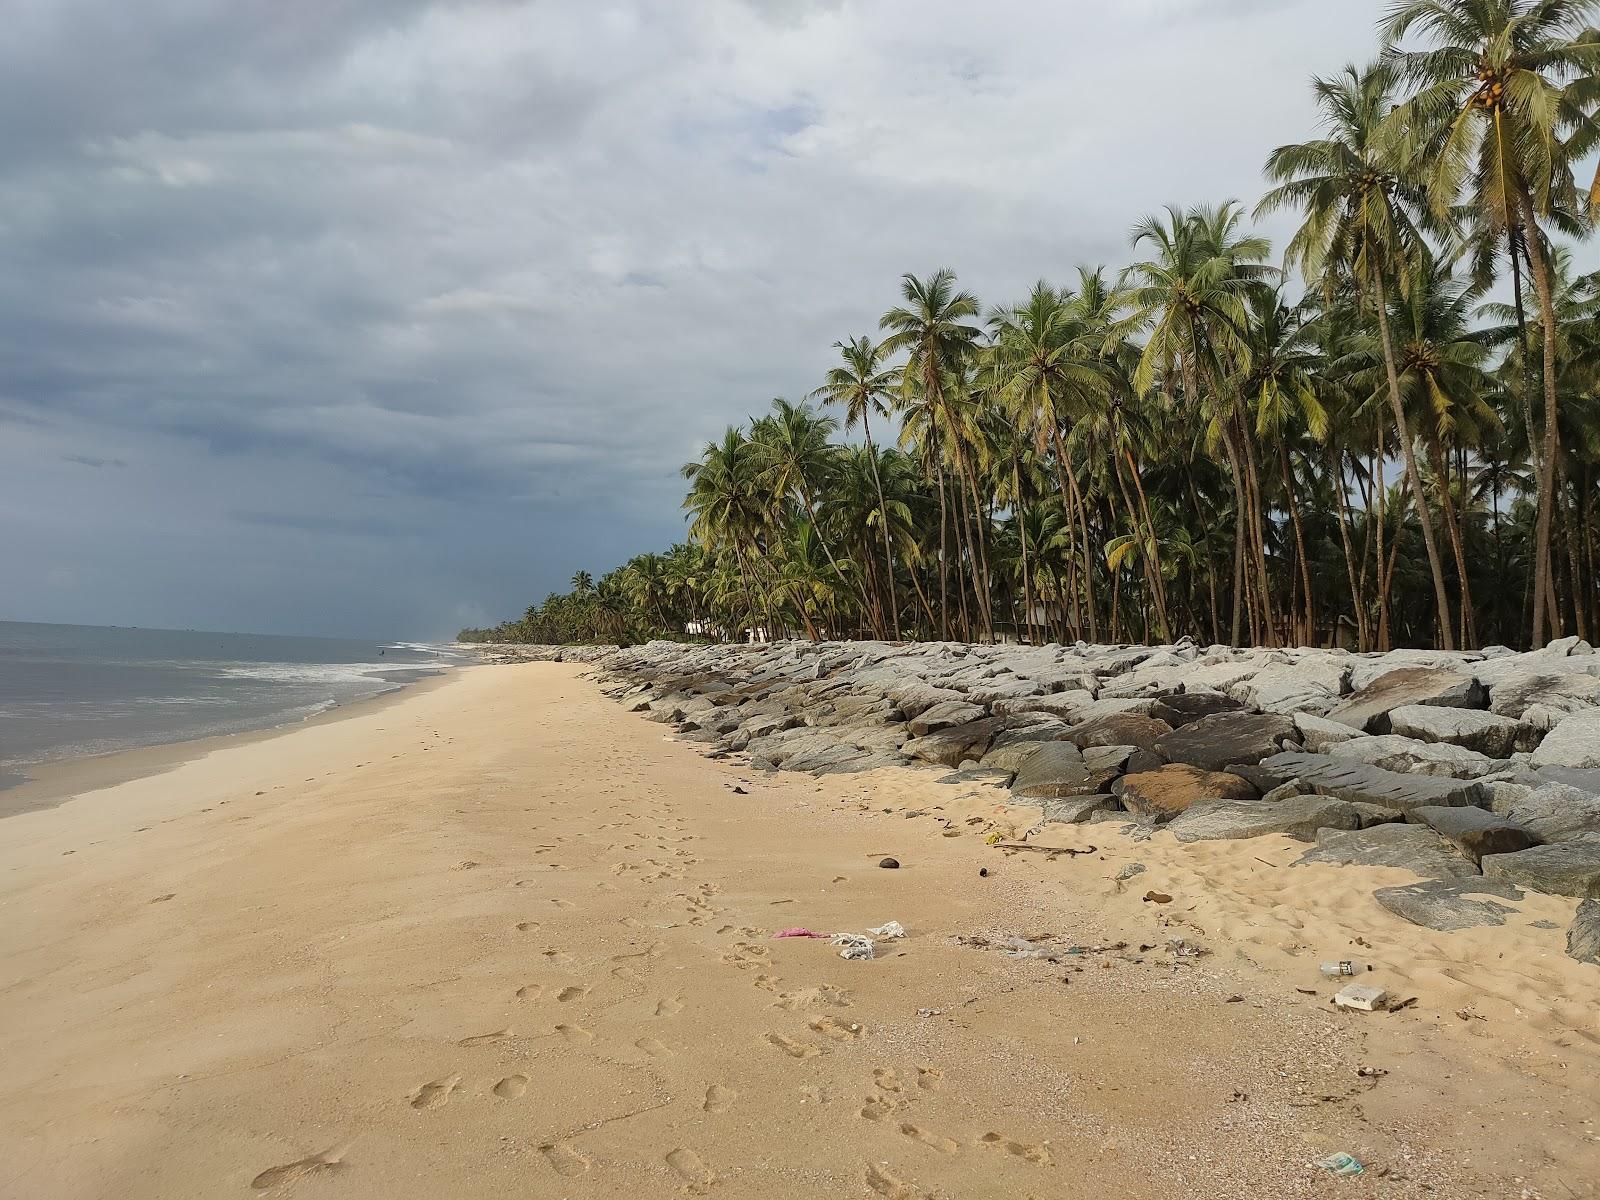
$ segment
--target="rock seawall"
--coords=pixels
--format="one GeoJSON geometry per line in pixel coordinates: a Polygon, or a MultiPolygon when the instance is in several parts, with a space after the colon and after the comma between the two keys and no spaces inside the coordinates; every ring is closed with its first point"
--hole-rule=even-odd
{"type": "Polygon", "coordinates": [[[1521,887],[1583,899],[1600,898],[1600,657],[1588,643],[1570,637],[1525,654],[1498,647],[1476,652],[1399,651],[1362,655],[1333,650],[1166,646],[983,646],[943,643],[789,643],[710,647],[658,641],[631,648],[516,648],[515,657],[592,663],[610,695],[721,755],[746,754],[753,768],[826,774],[921,764],[993,780],[1055,822],[1118,821],[1169,829],[1181,842],[1280,833],[1316,844],[1307,860],[1405,866],[1424,878],[1408,895],[1404,915],[1461,927],[1460,889],[1476,877],[1494,895],[1521,887]]]}

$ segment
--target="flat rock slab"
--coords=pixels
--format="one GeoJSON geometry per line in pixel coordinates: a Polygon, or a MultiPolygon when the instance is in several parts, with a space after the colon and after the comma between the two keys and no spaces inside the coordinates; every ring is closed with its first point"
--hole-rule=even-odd
{"type": "Polygon", "coordinates": [[[1350,695],[1326,713],[1328,719],[1338,721],[1366,733],[1390,733],[1389,714],[1395,709],[1410,705],[1436,705],[1468,709],[1485,707],[1488,692],[1471,673],[1419,666],[1401,668],[1385,673],[1350,695]]]}
{"type": "Polygon", "coordinates": [[[1328,756],[1291,752],[1264,759],[1248,776],[1260,786],[1265,779],[1271,788],[1294,780],[1317,793],[1355,802],[1375,805],[1404,813],[1421,806],[1486,806],[1490,797],[1486,789],[1476,782],[1392,772],[1364,764],[1343,761],[1328,756]]]}
{"type": "Polygon", "coordinates": [[[1236,764],[1255,764],[1279,752],[1282,742],[1297,735],[1292,718],[1277,714],[1238,712],[1222,712],[1201,718],[1161,738],[1154,749],[1170,762],[1181,763],[1207,770],[1221,770],[1236,764]]]}
{"type": "Polygon", "coordinates": [[[1362,825],[1361,815],[1356,806],[1335,798],[1306,794],[1274,802],[1259,800],[1204,800],[1193,804],[1167,826],[1180,842],[1240,839],[1283,833],[1300,841],[1311,841],[1325,828],[1356,829],[1362,825]]]}
{"type": "Polygon", "coordinates": [[[1518,720],[1486,711],[1443,707],[1436,705],[1406,705],[1391,710],[1388,716],[1392,733],[1426,742],[1450,743],[1492,758],[1503,759],[1517,749],[1531,749],[1538,742],[1538,735],[1518,720]]]}
{"type": "Polygon", "coordinates": [[[1042,803],[1042,823],[1055,823],[1080,824],[1099,818],[1102,814],[1122,811],[1122,806],[1116,797],[1109,795],[1091,795],[1047,800],[1042,803]]]}
{"type": "Polygon", "coordinates": [[[1566,946],[1568,956],[1580,962],[1600,965],[1600,900],[1589,899],[1583,901],[1578,907],[1572,924],[1568,931],[1566,946]]]}
{"type": "Polygon", "coordinates": [[[1295,864],[1319,863],[1389,867],[1409,870],[1425,879],[1451,880],[1478,877],[1478,868],[1436,833],[1423,826],[1399,823],[1389,823],[1356,830],[1323,829],[1318,832],[1316,847],[1301,856],[1295,864]]]}
{"type": "Polygon", "coordinates": [[[1485,856],[1480,864],[1486,877],[1506,880],[1537,891],[1586,899],[1600,898],[1600,838],[1538,846],[1518,852],[1485,856]]]}
{"type": "Polygon", "coordinates": [[[1407,815],[1408,820],[1422,824],[1450,842],[1464,855],[1477,863],[1486,855],[1515,853],[1539,844],[1541,839],[1531,831],[1504,818],[1475,807],[1423,806],[1411,810],[1407,815]]]}
{"type": "Polygon", "coordinates": [[[1259,796],[1254,786],[1239,776],[1224,772],[1207,771],[1184,764],[1171,764],[1156,770],[1128,775],[1123,778],[1120,793],[1123,804],[1129,811],[1161,821],[1169,820],[1201,800],[1212,799],[1254,800],[1259,796]]]}
{"type": "Polygon", "coordinates": [[[1416,925],[1439,931],[1451,931],[1476,927],[1504,925],[1506,915],[1515,910],[1497,900],[1521,901],[1525,893],[1508,882],[1478,878],[1471,880],[1433,881],[1376,890],[1374,897],[1382,907],[1416,925]]]}
{"type": "Polygon", "coordinates": [[[1505,763],[1459,745],[1441,742],[1430,742],[1396,734],[1358,735],[1345,741],[1327,745],[1323,752],[1330,757],[1346,761],[1359,762],[1396,772],[1465,779],[1478,778],[1504,769],[1505,763]]]}

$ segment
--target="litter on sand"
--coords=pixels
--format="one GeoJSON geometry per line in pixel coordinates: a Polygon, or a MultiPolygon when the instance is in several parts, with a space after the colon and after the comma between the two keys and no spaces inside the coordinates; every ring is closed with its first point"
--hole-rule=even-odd
{"type": "Polygon", "coordinates": [[[900,939],[906,936],[903,926],[898,921],[890,921],[881,926],[868,929],[865,934],[851,933],[839,933],[832,936],[833,944],[840,946],[840,957],[847,959],[859,959],[870,960],[875,958],[875,941],[900,939]]]}
{"type": "Polygon", "coordinates": [[[1376,1011],[1382,1007],[1387,998],[1387,994],[1382,988],[1359,984],[1350,984],[1334,995],[1333,1001],[1337,1006],[1364,1011],[1376,1011]]]}
{"type": "Polygon", "coordinates": [[[791,938],[830,939],[833,935],[829,933],[815,931],[802,927],[793,927],[778,931],[771,936],[771,940],[791,938]]]}
{"type": "Polygon", "coordinates": [[[1349,1176],[1361,1174],[1365,1168],[1363,1163],[1347,1152],[1337,1152],[1313,1161],[1313,1165],[1338,1175],[1349,1176]]]}

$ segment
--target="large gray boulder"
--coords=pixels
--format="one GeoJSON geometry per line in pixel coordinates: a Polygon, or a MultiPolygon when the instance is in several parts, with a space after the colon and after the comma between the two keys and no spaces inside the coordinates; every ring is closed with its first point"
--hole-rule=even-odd
{"type": "Polygon", "coordinates": [[[1422,824],[1450,842],[1464,855],[1476,863],[1486,855],[1515,853],[1539,844],[1541,840],[1535,833],[1504,818],[1475,807],[1445,806],[1423,806],[1411,810],[1407,815],[1408,820],[1422,824]]]}
{"type": "Polygon", "coordinates": [[[912,679],[890,688],[887,694],[898,710],[908,718],[914,717],[939,704],[947,702],[964,702],[963,694],[952,689],[935,687],[919,679],[912,679]]]}
{"type": "Polygon", "coordinates": [[[1132,712],[1114,713],[1087,721],[1075,727],[1067,738],[1083,749],[1093,746],[1125,745],[1153,751],[1160,739],[1173,731],[1171,726],[1163,721],[1150,716],[1132,712]]]}
{"type": "Polygon", "coordinates": [[[1600,796],[1562,783],[1547,783],[1535,788],[1525,796],[1504,805],[1497,805],[1497,811],[1512,821],[1536,834],[1545,843],[1556,843],[1593,837],[1600,838],[1600,796]]]}
{"type": "Polygon", "coordinates": [[[1600,898],[1600,837],[1592,840],[1572,841],[1538,846],[1513,853],[1484,856],[1480,864],[1486,877],[1505,880],[1537,891],[1580,898],[1600,898]]]}
{"type": "Polygon", "coordinates": [[[1558,674],[1531,670],[1526,672],[1509,674],[1490,683],[1489,710],[1494,713],[1519,720],[1533,727],[1549,730],[1571,713],[1600,708],[1600,677],[1592,674],[1558,674]]]}
{"type": "Polygon", "coordinates": [[[1243,707],[1240,702],[1221,692],[1203,691],[1188,691],[1181,693],[1172,693],[1158,697],[1149,714],[1152,718],[1163,721],[1172,729],[1176,729],[1205,717],[1223,712],[1236,711],[1243,707]]]}
{"type": "Polygon", "coordinates": [[[1278,801],[1254,800],[1205,800],[1194,803],[1167,825],[1180,842],[1253,838],[1273,834],[1285,834],[1298,840],[1311,841],[1324,828],[1355,829],[1362,825],[1362,816],[1357,806],[1329,797],[1303,794],[1278,801]]]}
{"type": "Polygon", "coordinates": [[[1437,880],[1376,890],[1374,897],[1382,907],[1414,924],[1437,931],[1450,931],[1483,926],[1502,926],[1513,908],[1496,900],[1521,901],[1524,894],[1514,885],[1499,881],[1478,878],[1468,880],[1446,881],[1437,880]]]}
{"type": "Polygon", "coordinates": [[[1530,762],[1534,768],[1550,766],[1577,768],[1600,767],[1600,709],[1571,714],[1551,730],[1533,753],[1530,762]]]}
{"type": "Polygon", "coordinates": [[[1095,702],[1095,694],[1090,691],[1076,689],[1062,692],[1011,699],[1001,699],[993,703],[992,710],[998,715],[1017,716],[1031,714],[1043,714],[1074,721],[1080,712],[1095,702]]]}
{"type": "Polygon", "coordinates": [[[1479,869],[1431,829],[1417,825],[1395,822],[1359,829],[1323,829],[1318,832],[1316,847],[1302,855],[1296,864],[1313,863],[1391,867],[1408,870],[1426,879],[1452,879],[1476,877],[1479,869]]]}
{"type": "Polygon", "coordinates": [[[983,759],[994,736],[1004,724],[1004,718],[987,717],[940,729],[923,737],[910,739],[900,747],[901,753],[920,760],[955,767],[967,759],[983,759]]]}
{"type": "Polygon", "coordinates": [[[1337,703],[1347,687],[1350,668],[1349,663],[1336,658],[1320,657],[1269,667],[1251,676],[1228,685],[1223,689],[1227,694],[1244,704],[1265,712],[1288,714],[1303,712],[1323,714],[1337,703]]]}
{"type": "Polygon", "coordinates": [[[985,710],[980,706],[960,701],[950,700],[937,703],[906,722],[907,728],[911,735],[919,738],[940,730],[977,721],[986,716],[985,710]]]}
{"type": "Polygon", "coordinates": [[[1588,899],[1578,905],[1573,922],[1568,931],[1566,945],[1568,956],[1580,962],[1600,965],[1600,900],[1588,899]]]}
{"type": "Polygon", "coordinates": [[[1486,690],[1469,672],[1428,667],[1404,667],[1382,675],[1343,700],[1325,714],[1329,718],[1368,733],[1390,733],[1389,715],[1394,709],[1414,705],[1432,705],[1456,708],[1482,708],[1487,700],[1486,690]]]}
{"type": "Polygon", "coordinates": [[[1154,749],[1170,762],[1183,763],[1206,770],[1220,770],[1238,764],[1252,765],[1279,752],[1282,742],[1295,736],[1295,726],[1292,719],[1284,715],[1242,712],[1216,713],[1186,725],[1161,738],[1154,749]]]}
{"type": "Polygon", "coordinates": [[[1013,793],[1021,799],[1044,799],[1101,794],[1114,774],[1109,772],[1092,772],[1085,764],[1081,753],[1076,746],[1064,741],[1042,744],[1020,764],[1012,786],[1013,793]]]}
{"type": "MultiPolygon", "coordinates": [[[[1044,737],[1005,741],[1006,731],[1002,731],[992,740],[990,749],[981,757],[980,764],[983,768],[1016,773],[1026,759],[1047,742],[1060,740],[1060,737],[1044,737]]],[[[1061,726],[1061,732],[1066,732],[1069,727],[1061,726]]]]}
{"type": "Polygon", "coordinates": [[[1240,771],[1259,786],[1276,787],[1292,781],[1311,791],[1356,803],[1370,804],[1402,813],[1427,805],[1463,806],[1468,805],[1487,806],[1488,791],[1478,783],[1452,779],[1397,773],[1358,763],[1346,762],[1326,756],[1291,752],[1267,758],[1253,769],[1240,771]]]}
{"type": "Polygon", "coordinates": [[[1307,713],[1296,713],[1293,718],[1297,733],[1297,739],[1308,751],[1316,753],[1327,753],[1332,746],[1365,737],[1360,731],[1344,723],[1307,713]]]}
{"type": "Polygon", "coordinates": [[[1531,749],[1539,739],[1539,735],[1515,719],[1480,710],[1456,709],[1430,705],[1406,705],[1394,709],[1388,714],[1391,730],[1395,734],[1432,743],[1449,743],[1495,759],[1504,759],[1516,749],[1531,749]]]}

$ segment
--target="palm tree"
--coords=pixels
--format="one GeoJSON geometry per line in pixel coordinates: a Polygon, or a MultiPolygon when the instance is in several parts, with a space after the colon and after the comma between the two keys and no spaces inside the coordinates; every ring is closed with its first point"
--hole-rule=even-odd
{"type": "MultiPolygon", "coordinates": [[[[879,349],[888,356],[904,350],[908,357],[900,375],[903,408],[920,411],[927,436],[927,459],[940,495],[940,637],[948,636],[948,593],[945,533],[949,521],[942,454],[952,453],[964,477],[966,460],[956,429],[956,409],[962,389],[958,380],[981,335],[978,327],[967,323],[979,314],[979,302],[971,292],[957,290],[954,272],[943,267],[925,280],[907,274],[901,278],[901,292],[906,305],[891,309],[880,319],[880,329],[891,331],[879,349]]],[[[977,596],[983,612],[987,614],[984,580],[977,596]]],[[[981,541],[969,560],[977,564],[981,541]]],[[[958,524],[958,551],[962,527],[958,524]]]]}
{"type": "Polygon", "coordinates": [[[834,343],[842,362],[829,370],[823,385],[811,394],[812,398],[842,406],[845,412],[845,428],[850,431],[859,422],[863,428],[879,509],[879,527],[882,534],[889,593],[888,614],[895,641],[901,640],[898,606],[894,598],[895,563],[877,458],[870,423],[872,414],[887,418],[890,404],[899,383],[899,370],[882,366],[884,351],[867,336],[834,343]]]}
{"type": "Polygon", "coordinates": [[[1360,69],[1350,65],[1335,77],[1314,79],[1313,90],[1324,119],[1326,137],[1315,141],[1280,147],[1268,157],[1266,175],[1278,184],[1258,205],[1258,215],[1291,206],[1302,209],[1306,218],[1285,252],[1308,280],[1322,279],[1328,287],[1340,272],[1348,272],[1371,298],[1378,323],[1392,411],[1409,484],[1416,503],[1433,579],[1441,642],[1447,650],[1455,646],[1443,566],[1403,404],[1389,319],[1389,286],[1405,286],[1424,246],[1419,223],[1425,210],[1424,197],[1415,180],[1397,167],[1392,151],[1382,136],[1391,108],[1394,74],[1383,64],[1360,69]]]}
{"type": "Polygon", "coordinates": [[[1248,296],[1265,282],[1271,270],[1260,264],[1270,249],[1265,239],[1237,233],[1241,215],[1236,201],[1217,207],[1167,208],[1164,216],[1149,216],[1133,228],[1133,247],[1149,242],[1155,255],[1125,270],[1123,299],[1129,310],[1120,332],[1147,331],[1148,335],[1131,380],[1135,395],[1149,397],[1159,372],[1169,393],[1180,382],[1186,405],[1208,422],[1210,442],[1225,449],[1238,503],[1235,517],[1233,642],[1241,640],[1241,605],[1246,594],[1245,554],[1251,557],[1256,598],[1251,614],[1269,645],[1277,640],[1271,628],[1261,516],[1254,502],[1254,447],[1226,380],[1249,367],[1248,296]]]}
{"type": "MultiPolygon", "coordinates": [[[[1532,642],[1543,642],[1547,611],[1556,620],[1551,582],[1550,545],[1559,442],[1557,329],[1549,243],[1540,220],[1575,228],[1582,208],[1572,164],[1600,144],[1600,133],[1592,114],[1600,65],[1600,35],[1587,24],[1600,12],[1600,0],[1401,0],[1382,23],[1386,61],[1418,91],[1393,114],[1391,136],[1401,149],[1424,163],[1431,205],[1442,216],[1464,191],[1478,223],[1490,234],[1501,230],[1510,241],[1512,256],[1524,249],[1541,308],[1544,337],[1544,439],[1536,460],[1540,484],[1534,566],[1532,642]],[[1403,49],[1398,43],[1416,33],[1430,42],[1426,49],[1403,49]]],[[[1599,174],[1587,202],[1591,212],[1600,204],[1599,174]]]]}
{"type": "MultiPolygon", "coordinates": [[[[757,464],[750,442],[743,432],[730,426],[720,442],[708,443],[700,460],[684,465],[683,474],[691,486],[683,506],[692,513],[691,534],[711,549],[731,549],[735,556],[745,599],[744,609],[753,628],[760,625],[755,608],[756,586],[747,548],[753,548],[768,511],[756,494],[755,479],[757,464]]],[[[762,585],[769,635],[775,632],[770,596],[762,585]]]]}

